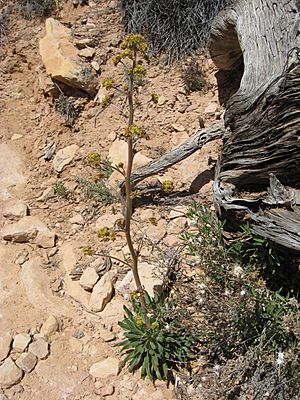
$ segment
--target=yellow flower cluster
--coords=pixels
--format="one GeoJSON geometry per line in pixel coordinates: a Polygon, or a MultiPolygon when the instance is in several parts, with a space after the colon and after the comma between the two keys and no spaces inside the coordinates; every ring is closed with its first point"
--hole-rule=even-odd
{"type": "Polygon", "coordinates": [[[137,326],[138,327],[142,327],[144,325],[143,318],[142,320],[141,316],[137,315],[135,318],[135,322],[137,326]]]}
{"type": "Polygon", "coordinates": [[[96,167],[100,165],[101,163],[101,156],[100,154],[95,152],[92,152],[88,154],[87,157],[88,164],[93,167],[96,167]]]}
{"type": "Polygon", "coordinates": [[[124,51],[128,49],[133,51],[137,51],[143,53],[147,52],[148,47],[145,39],[142,35],[136,34],[130,34],[125,37],[125,38],[121,45],[121,47],[124,51]]]}
{"type": "MultiPolygon", "coordinates": [[[[112,59],[113,63],[115,66],[119,64],[122,60],[122,59],[127,58],[133,59],[134,58],[134,54],[139,53],[144,57],[144,59],[148,61],[148,58],[146,54],[148,47],[145,39],[142,35],[134,34],[130,34],[125,37],[125,38],[121,45],[123,52],[118,54],[112,59]]],[[[141,73],[137,71],[137,75],[141,73]]]]}
{"type": "Polygon", "coordinates": [[[135,140],[144,138],[145,139],[149,139],[149,137],[146,132],[143,128],[137,126],[137,125],[134,124],[128,127],[127,126],[124,136],[128,139],[130,139],[135,140]]]}
{"type": "Polygon", "coordinates": [[[98,230],[97,235],[100,240],[103,241],[107,242],[108,241],[114,241],[116,238],[116,236],[115,232],[111,231],[108,227],[103,227],[98,230]]]}
{"type": "Polygon", "coordinates": [[[161,186],[162,191],[168,193],[168,192],[172,192],[174,188],[174,185],[172,180],[167,180],[162,183],[162,188],[161,186]]]}
{"type": "Polygon", "coordinates": [[[103,99],[101,103],[101,105],[103,109],[107,108],[110,104],[112,100],[112,96],[113,97],[110,93],[109,95],[106,95],[103,99]]]}
{"type": "Polygon", "coordinates": [[[102,84],[105,89],[110,90],[108,89],[112,88],[113,84],[114,84],[114,80],[112,78],[108,78],[104,80],[102,84]]]}
{"type": "Polygon", "coordinates": [[[93,255],[93,250],[91,246],[89,245],[87,245],[82,248],[83,252],[84,255],[88,255],[89,256],[93,255]]]}

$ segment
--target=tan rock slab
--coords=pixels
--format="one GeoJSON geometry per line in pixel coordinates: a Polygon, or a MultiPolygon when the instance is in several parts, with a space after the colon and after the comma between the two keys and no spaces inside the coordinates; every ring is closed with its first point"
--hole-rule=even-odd
{"type": "Polygon", "coordinates": [[[116,337],[114,333],[109,331],[108,330],[103,328],[99,330],[99,334],[100,338],[106,342],[111,342],[111,341],[115,340],[116,337]]]}
{"type": "Polygon", "coordinates": [[[16,335],[14,339],[13,344],[12,346],[15,351],[21,353],[26,349],[31,340],[31,336],[27,333],[20,333],[16,335]]]}
{"type": "Polygon", "coordinates": [[[99,276],[95,269],[90,267],[87,267],[84,271],[80,278],[79,282],[82,288],[89,291],[93,289],[99,279],[99,276]]]}
{"type": "Polygon", "coordinates": [[[12,340],[13,340],[12,336],[8,333],[5,334],[1,335],[0,336],[0,362],[5,359],[8,355],[10,351],[11,347],[12,340]]]}
{"type": "Polygon", "coordinates": [[[19,219],[26,216],[28,213],[28,208],[25,202],[24,202],[20,200],[12,200],[14,199],[6,201],[3,205],[2,212],[2,213],[5,218],[12,219],[12,220],[19,219]]]}
{"type": "Polygon", "coordinates": [[[5,389],[9,388],[14,385],[20,382],[23,376],[23,371],[15,364],[13,360],[9,357],[3,363],[0,367],[0,388],[5,389]]]}
{"type": "MultiPolygon", "coordinates": [[[[163,288],[163,276],[162,272],[158,266],[145,262],[141,262],[140,264],[139,262],[139,273],[142,285],[143,285],[150,296],[153,296],[154,292],[154,291],[161,292],[163,288]]],[[[131,290],[135,290],[136,289],[134,281],[132,281],[131,286],[131,290]]]]}
{"type": "Polygon", "coordinates": [[[73,144],[62,149],[57,152],[53,160],[53,166],[56,172],[62,172],[64,168],[72,162],[75,155],[79,148],[80,147],[74,144],[73,144]]]}
{"type": "Polygon", "coordinates": [[[30,352],[35,355],[38,359],[45,359],[49,354],[49,343],[44,340],[45,339],[40,338],[30,344],[28,350],[30,352]]]}
{"type": "Polygon", "coordinates": [[[119,360],[116,358],[112,357],[108,357],[108,358],[96,363],[91,366],[89,372],[94,378],[105,379],[111,376],[117,376],[119,371],[119,360]]]}
{"type": "Polygon", "coordinates": [[[71,218],[70,219],[70,223],[78,225],[84,225],[85,222],[84,219],[81,214],[77,214],[75,215],[71,218]]]}
{"type": "Polygon", "coordinates": [[[204,111],[204,113],[210,116],[214,116],[216,112],[218,109],[218,104],[214,102],[210,102],[206,107],[204,111]]]}
{"type": "MultiPolygon", "coordinates": [[[[118,139],[114,141],[109,150],[109,158],[112,162],[112,163],[118,165],[116,164],[122,163],[124,164],[124,168],[127,164],[127,143],[124,141],[118,139]]],[[[135,155],[133,165],[133,169],[136,169],[149,163],[152,159],[146,156],[139,152],[138,151],[135,155]]]]}
{"type": "Polygon", "coordinates": [[[93,58],[93,57],[95,54],[95,50],[94,48],[90,48],[86,47],[86,48],[80,50],[78,53],[79,56],[85,58],[90,59],[88,58],[93,58]]]}
{"type": "Polygon", "coordinates": [[[90,94],[96,94],[97,84],[98,84],[95,71],[90,68],[88,64],[84,64],[79,57],[77,48],[73,45],[71,35],[71,30],[69,29],[53,18],[48,18],[46,21],[46,36],[40,40],[39,47],[41,57],[47,73],[51,78],[64,83],[72,87],[80,89],[90,94]]]}
{"type": "Polygon", "coordinates": [[[109,228],[110,229],[118,229],[117,222],[118,224],[118,221],[122,222],[124,218],[122,214],[118,212],[119,213],[114,214],[110,212],[106,212],[106,213],[100,216],[97,220],[95,224],[95,231],[97,232],[100,228],[105,227],[109,228]]]}
{"type": "Polygon", "coordinates": [[[49,248],[54,247],[55,243],[55,234],[49,230],[46,224],[37,217],[33,216],[26,216],[17,222],[10,224],[5,224],[1,231],[1,235],[4,240],[10,241],[18,243],[25,243],[29,242],[34,243],[44,248],[49,248]]]}
{"type": "Polygon", "coordinates": [[[22,283],[23,283],[28,300],[33,306],[39,310],[43,311],[46,315],[50,312],[56,315],[63,316],[70,316],[71,312],[67,303],[53,294],[50,288],[50,279],[46,273],[41,267],[43,260],[39,257],[35,257],[26,262],[22,265],[21,274],[22,283]]]}
{"type": "Polygon", "coordinates": [[[105,307],[109,302],[113,296],[114,288],[113,282],[114,278],[114,272],[110,271],[105,273],[102,277],[94,287],[92,293],[89,304],[89,309],[95,312],[99,312],[103,311],[105,307]]]}
{"type": "Polygon", "coordinates": [[[40,333],[42,335],[45,337],[49,337],[53,335],[58,331],[59,327],[59,322],[57,318],[53,315],[50,315],[44,323],[41,328],[40,333]]]}
{"type": "Polygon", "coordinates": [[[172,126],[173,130],[177,132],[181,132],[185,131],[185,127],[181,124],[176,123],[172,124],[172,126]]]}
{"type": "Polygon", "coordinates": [[[28,353],[22,353],[18,359],[16,361],[16,365],[20,368],[25,372],[28,373],[32,371],[36,365],[38,360],[36,356],[30,352],[26,352],[28,353]]]}
{"type": "Polygon", "coordinates": [[[50,188],[46,188],[40,197],[38,198],[37,199],[38,202],[43,202],[47,201],[55,196],[55,191],[53,187],[48,187],[50,188]]]}

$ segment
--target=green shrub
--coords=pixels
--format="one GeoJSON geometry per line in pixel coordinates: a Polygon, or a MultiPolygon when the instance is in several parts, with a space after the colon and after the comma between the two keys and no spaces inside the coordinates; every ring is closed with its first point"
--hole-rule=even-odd
{"type": "Polygon", "coordinates": [[[74,104],[73,101],[62,93],[61,93],[57,99],[55,99],[54,104],[55,110],[60,114],[61,114],[64,119],[66,125],[68,126],[72,126],[77,115],[77,112],[74,104]]]}
{"type": "Polygon", "coordinates": [[[144,290],[144,296],[146,309],[146,313],[140,302],[141,293],[134,294],[132,300],[133,312],[126,307],[124,307],[126,315],[123,321],[119,322],[126,339],[118,344],[126,354],[123,362],[128,363],[128,371],[133,372],[140,369],[142,378],[148,377],[151,381],[160,380],[167,380],[171,371],[179,366],[187,365],[195,355],[194,351],[197,343],[197,337],[186,330],[181,322],[179,315],[176,315],[176,307],[175,303],[164,298],[156,293],[152,299],[144,290]]]}
{"type": "Polygon", "coordinates": [[[115,198],[106,184],[101,178],[101,180],[97,182],[93,182],[84,178],[78,176],[77,180],[86,197],[89,199],[93,198],[98,200],[105,205],[108,205],[114,203],[116,199],[115,198]]]}
{"type": "Polygon", "coordinates": [[[191,63],[185,68],[182,74],[182,78],[185,84],[186,91],[188,92],[202,91],[207,85],[204,75],[198,63],[197,63],[194,58],[191,63]]]}
{"type": "Polygon", "coordinates": [[[55,193],[58,197],[65,198],[67,197],[68,193],[67,189],[63,181],[57,181],[54,186],[54,189],[55,193]]]}
{"type": "MultiPolygon", "coordinates": [[[[295,289],[295,283],[286,278],[281,281],[285,290],[279,288],[278,270],[282,271],[284,264],[286,277],[293,271],[292,255],[288,257],[289,265],[282,256],[280,247],[265,239],[252,234],[250,225],[246,224],[237,239],[231,239],[231,245],[225,246],[222,236],[222,224],[204,207],[194,202],[187,213],[190,223],[190,229],[181,236],[188,253],[196,257],[197,262],[194,295],[195,300],[203,321],[199,329],[203,346],[207,352],[209,365],[215,367],[218,372],[215,382],[210,381],[210,394],[213,390],[217,399],[237,399],[254,398],[259,400],[268,399],[279,399],[286,400],[299,398],[300,364],[300,307],[298,299],[299,293],[295,289]]],[[[180,308],[187,306],[181,301],[180,308]]],[[[190,298],[192,293],[192,286],[190,282],[190,298]]],[[[292,277],[297,280],[297,272],[292,277]]]]}

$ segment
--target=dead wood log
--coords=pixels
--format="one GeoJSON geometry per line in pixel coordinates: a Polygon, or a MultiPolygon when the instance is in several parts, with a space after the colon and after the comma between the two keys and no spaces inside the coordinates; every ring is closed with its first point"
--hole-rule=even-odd
{"type": "Polygon", "coordinates": [[[300,92],[300,45],[299,18],[300,4],[299,0],[238,0],[234,5],[220,13],[213,23],[209,47],[212,59],[222,71],[243,70],[239,88],[229,99],[226,104],[225,120],[226,134],[215,177],[214,188],[215,201],[222,217],[240,223],[245,219],[251,218],[253,231],[282,245],[293,250],[300,251],[300,92]]]}
{"type": "Polygon", "coordinates": [[[210,141],[222,138],[225,131],[223,121],[208,128],[200,128],[188,139],[182,144],[170,152],[165,154],[159,158],[151,162],[145,166],[140,168],[132,174],[131,182],[134,185],[148,177],[156,174],[169,168],[179,162],[185,159],[201,148],[210,141]]]}

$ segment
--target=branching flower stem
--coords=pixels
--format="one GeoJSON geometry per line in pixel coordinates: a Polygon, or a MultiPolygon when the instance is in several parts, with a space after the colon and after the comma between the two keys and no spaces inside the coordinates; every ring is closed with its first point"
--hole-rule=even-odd
{"type": "MultiPolygon", "coordinates": [[[[132,206],[132,198],[131,193],[132,191],[131,178],[134,156],[133,143],[133,139],[129,136],[127,139],[127,167],[125,177],[126,202],[125,211],[125,231],[126,239],[131,256],[132,260],[132,270],[136,286],[138,292],[142,291],[142,286],[138,271],[138,255],[134,247],[131,235],[131,228],[132,206]]],[[[129,110],[128,127],[132,126],[134,121],[134,105],[133,98],[134,84],[134,80],[133,71],[136,66],[137,60],[137,53],[138,52],[134,51],[131,70],[129,71],[128,92],[128,100],[129,110]]]]}

